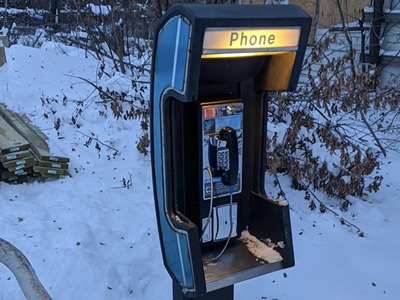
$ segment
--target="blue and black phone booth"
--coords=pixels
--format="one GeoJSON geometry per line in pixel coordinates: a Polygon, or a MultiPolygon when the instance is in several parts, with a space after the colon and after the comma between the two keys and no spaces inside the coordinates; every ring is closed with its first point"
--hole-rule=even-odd
{"type": "Polygon", "coordinates": [[[266,196],[264,180],[266,164],[267,101],[269,91],[294,91],[297,85],[306,47],[311,22],[311,18],[297,6],[288,5],[258,6],[254,5],[176,5],[166,12],[156,27],[155,35],[151,84],[151,149],[154,193],[159,233],[164,263],[174,283],[174,299],[233,299],[233,285],[238,282],[275,271],[293,266],[294,258],[288,202],[271,199],[266,196]]]}

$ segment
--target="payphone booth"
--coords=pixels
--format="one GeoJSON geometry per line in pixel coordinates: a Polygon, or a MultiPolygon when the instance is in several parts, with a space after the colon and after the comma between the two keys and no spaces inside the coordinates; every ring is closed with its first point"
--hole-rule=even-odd
{"type": "Polygon", "coordinates": [[[267,198],[264,180],[266,161],[267,100],[269,91],[295,91],[303,60],[311,22],[311,18],[298,7],[289,5],[191,5],[175,5],[165,13],[156,27],[151,84],[151,147],[154,193],[160,239],[164,263],[174,283],[174,299],[189,299],[199,297],[203,299],[233,299],[233,285],[238,282],[294,265],[294,260],[288,202],[267,198]]]}

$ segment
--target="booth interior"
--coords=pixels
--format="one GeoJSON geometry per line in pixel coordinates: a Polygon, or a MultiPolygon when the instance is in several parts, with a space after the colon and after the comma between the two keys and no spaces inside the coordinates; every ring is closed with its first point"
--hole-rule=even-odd
{"type": "MultiPolygon", "coordinates": [[[[204,170],[203,162],[199,158],[203,157],[204,117],[202,107],[228,105],[239,103],[243,104],[242,126],[238,125],[239,147],[242,148],[239,174],[242,184],[238,193],[233,195],[233,201],[237,206],[235,214],[237,219],[234,235],[223,254],[218,260],[212,261],[221,251],[225,244],[227,236],[219,242],[215,242],[201,243],[201,249],[206,283],[213,283],[219,287],[218,280],[235,275],[237,280],[244,280],[250,274],[245,274],[249,269],[260,268],[260,274],[276,270],[294,265],[294,261],[290,229],[290,222],[287,202],[274,200],[267,197],[264,190],[265,169],[267,101],[268,95],[265,91],[272,90],[285,90],[288,85],[296,53],[296,51],[234,57],[202,57],[197,101],[192,102],[170,101],[170,119],[172,128],[170,139],[172,163],[175,167],[174,176],[178,176],[174,192],[177,200],[175,209],[179,215],[187,218],[196,225],[199,231],[199,240],[202,233],[202,221],[208,217],[210,204],[202,198],[203,192],[204,170]],[[244,231],[269,245],[279,255],[270,255],[270,260],[263,256],[257,256],[257,248],[261,245],[240,237],[244,231]],[[174,142],[178,140],[183,142],[180,147],[174,142]]],[[[221,206],[230,204],[228,196],[218,197],[214,189],[214,206],[221,206]]],[[[226,232],[230,231],[229,209],[226,209],[225,215],[212,221],[216,222],[221,219],[227,223],[226,232]]]]}

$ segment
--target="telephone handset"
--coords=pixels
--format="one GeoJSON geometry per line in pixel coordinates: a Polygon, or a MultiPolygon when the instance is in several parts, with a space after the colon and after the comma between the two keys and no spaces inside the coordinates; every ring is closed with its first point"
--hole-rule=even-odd
{"type": "MultiPolygon", "coordinates": [[[[219,133],[219,140],[226,141],[226,148],[217,152],[215,157],[216,161],[217,169],[224,169],[221,175],[221,180],[224,185],[234,186],[237,182],[239,164],[238,145],[236,130],[230,127],[223,127],[219,133]]],[[[211,152],[213,150],[210,146],[211,152]]]]}

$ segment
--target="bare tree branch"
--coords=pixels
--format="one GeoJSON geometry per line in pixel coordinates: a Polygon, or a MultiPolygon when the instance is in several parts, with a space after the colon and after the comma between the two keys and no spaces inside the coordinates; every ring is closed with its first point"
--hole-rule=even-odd
{"type": "Polygon", "coordinates": [[[102,145],[114,151],[118,154],[119,153],[120,153],[117,149],[105,143],[104,143],[97,138],[93,136],[88,135],[82,132],[77,130],[77,132],[91,139],[96,141],[102,145]]]}
{"type": "Polygon", "coordinates": [[[353,227],[357,229],[357,232],[360,237],[364,237],[365,232],[363,231],[357,226],[353,223],[350,222],[342,217],[336,212],[327,206],[312,192],[310,188],[307,188],[307,192],[309,192],[320,205],[321,207],[322,205],[322,210],[320,207],[320,211],[326,210],[332,213],[335,217],[340,218],[340,221],[342,225],[347,225],[351,227],[353,227]]]}
{"type": "Polygon", "coordinates": [[[360,110],[360,114],[363,121],[366,126],[370,132],[375,141],[376,141],[377,145],[380,149],[386,158],[386,150],[383,148],[381,143],[379,139],[376,135],[374,131],[368,122],[363,112],[361,111],[360,110]]]}

